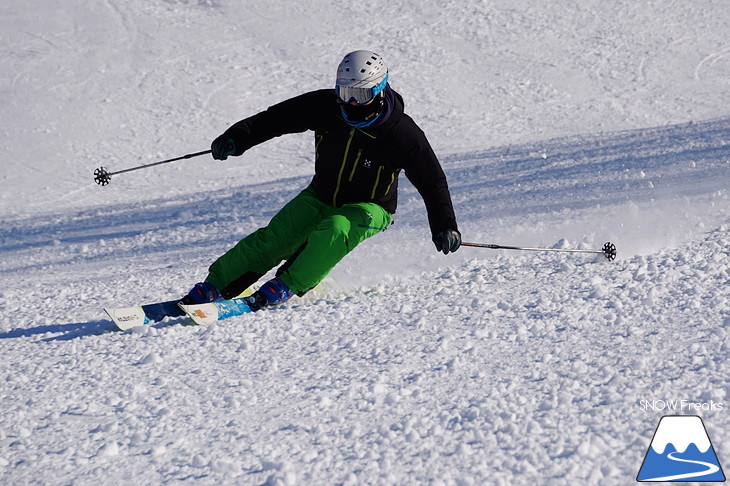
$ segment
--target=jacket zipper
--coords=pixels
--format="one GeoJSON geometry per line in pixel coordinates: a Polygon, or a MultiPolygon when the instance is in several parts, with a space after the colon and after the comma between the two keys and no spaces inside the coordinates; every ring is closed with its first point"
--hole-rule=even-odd
{"type": "Polygon", "coordinates": [[[351,169],[350,175],[348,181],[352,182],[360,159],[363,151],[363,149],[359,149],[359,150],[355,159],[352,170],[351,169]]]}
{"type": "Polygon", "coordinates": [[[371,199],[375,199],[376,194],[376,190],[378,186],[380,178],[381,173],[384,168],[384,166],[379,166],[374,185],[371,194],[371,199]]]}
{"type": "Polygon", "coordinates": [[[392,185],[395,180],[395,173],[391,173],[391,180],[386,189],[383,195],[384,196],[388,194],[392,185]]]}
{"type": "Polygon", "coordinates": [[[347,162],[347,159],[352,141],[354,137],[355,132],[355,128],[352,128],[350,131],[349,137],[346,145],[343,157],[342,164],[338,176],[337,182],[334,193],[333,192],[332,203],[333,207],[337,207],[337,196],[339,192],[342,180],[342,176],[347,162]]]}
{"type": "MultiPolygon", "coordinates": [[[[376,191],[378,187],[381,173],[385,166],[380,166],[377,173],[376,178],[371,194],[371,199],[375,199],[376,195],[376,191]]],[[[391,173],[391,179],[382,196],[386,196],[389,192],[392,185],[395,180],[395,173],[391,173]]]]}
{"type": "Polygon", "coordinates": [[[319,157],[319,153],[318,152],[319,148],[319,144],[320,144],[324,137],[323,135],[317,135],[315,138],[315,159],[316,161],[319,157]]]}

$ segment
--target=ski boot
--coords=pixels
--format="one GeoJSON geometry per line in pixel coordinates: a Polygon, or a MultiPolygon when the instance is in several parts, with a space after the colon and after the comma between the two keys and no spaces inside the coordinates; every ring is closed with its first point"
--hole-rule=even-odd
{"type": "Polygon", "coordinates": [[[256,310],[266,306],[270,306],[280,304],[285,302],[294,294],[287,285],[277,277],[263,284],[259,289],[250,296],[243,298],[252,309],[256,310]]]}
{"type": "Polygon", "coordinates": [[[181,299],[181,303],[185,305],[201,304],[206,303],[220,301],[224,300],[220,293],[213,285],[208,282],[200,282],[195,285],[186,296],[181,299]]]}

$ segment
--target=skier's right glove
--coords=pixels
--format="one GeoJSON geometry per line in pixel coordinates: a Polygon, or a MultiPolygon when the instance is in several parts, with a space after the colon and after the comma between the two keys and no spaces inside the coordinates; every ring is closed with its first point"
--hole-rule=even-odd
{"type": "Polygon", "coordinates": [[[235,142],[231,136],[225,133],[213,141],[211,145],[211,152],[214,159],[219,160],[226,160],[228,156],[235,155],[236,153],[236,149],[235,142]]]}
{"type": "Polygon", "coordinates": [[[455,252],[461,245],[461,235],[458,230],[448,229],[438,233],[438,234],[433,237],[433,241],[436,247],[437,251],[447,254],[450,252],[455,252]]]}

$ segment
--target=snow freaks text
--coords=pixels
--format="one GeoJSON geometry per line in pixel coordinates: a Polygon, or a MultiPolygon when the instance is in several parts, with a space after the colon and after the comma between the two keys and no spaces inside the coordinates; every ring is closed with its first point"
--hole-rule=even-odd
{"type": "Polygon", "coordinates": [[[638,403],[641,410],[646,411],[665,411],[680,412],[721,411],[725,409],[725,404],[721,402],[715,402],[713,399],[708,402],[697,402],[683,399],[679,400],[651,400],[641,399],[638,403]]]}

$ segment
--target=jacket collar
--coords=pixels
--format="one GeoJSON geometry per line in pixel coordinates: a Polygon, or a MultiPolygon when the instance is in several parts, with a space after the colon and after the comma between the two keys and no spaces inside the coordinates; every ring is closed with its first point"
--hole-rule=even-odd
{"type": "Polygon", "coordinates": [[[404,113],[404,103],[401,95],[391,88],[389,83],[384,90],[385,100],[384,112],[376,122],[369,127],[363,128],[361,130],[374,136],[378,136],[383,134],[387,131],[400,120],[404,113]]]}

